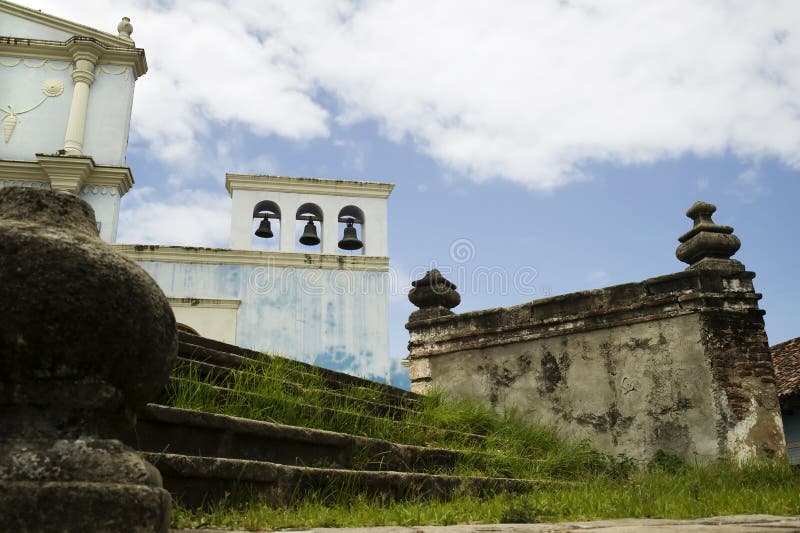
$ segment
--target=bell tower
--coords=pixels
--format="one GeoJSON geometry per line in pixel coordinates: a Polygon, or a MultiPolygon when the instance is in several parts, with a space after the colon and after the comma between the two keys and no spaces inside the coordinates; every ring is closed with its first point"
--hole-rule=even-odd
{"type": "Polygon", "coordinates": [[[226,187],[232,197],[230,248],[238,250],[253,250],[261,238],[278,240],[271,249],[278,252],[318,253],[335,255],[354,254],[376,257],[388,257],[387,226],[387,199],[395,185],[388,183],[303,178],[261,175],[230,174],[226,174],[226,187]],[[271,228],[275,223],[279,224],[280,233],[277,237],[271,228]],[[259,233],[266,235],[268,226],[272,235],[263,238],[259,233]],[[302,226],[302,236],[298,239],[296,234],[302,226]]]}

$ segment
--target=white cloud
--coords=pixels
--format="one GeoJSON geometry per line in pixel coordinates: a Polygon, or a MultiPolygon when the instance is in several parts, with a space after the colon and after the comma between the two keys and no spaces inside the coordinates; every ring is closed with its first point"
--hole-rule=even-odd
{"type": "Polygon", "coordinates": [[[146,187],[141,189],[132,189],[123,201],[123,208],[120,214],[118,241],[123,243],[227,247],[230,225],[230,199],[226,196],[191,190],[181,190],[173,196],[162,198],[160,193],[151,188],[146,187]]]}
{"type": "Polygon", "coordinates": [[[773,156],[800,168],[800,30],[791,22],[800,20],[800,2],[793,0],[740,0],[649,2],[630,0],[469,3],[464,0],[353,2],[343,0],[235,2],[175,0],[165,5],[143,0],[39,0],[38,8],[97,27],[110,28],[122,14],[132,17],[136,42],[147,49],[150,71],[137,86],[133,127],[161,159],[174,162],[196,159],[198,138],[212,136],[221,123],[239,125],[255,135],[275,135],[298,140],[328,136],[331,118],[345,124],[376,119],[387,138],[409,141],[447,167],[477,179],[501,177],[544,190],[583,178],[582,165],[589,162],[641,163],[685,154],[716,155],[730,152],[742,158],[773,156]],[[320,89],[338,98],[342,106],[334,118],[319,101],[320,89]]]}

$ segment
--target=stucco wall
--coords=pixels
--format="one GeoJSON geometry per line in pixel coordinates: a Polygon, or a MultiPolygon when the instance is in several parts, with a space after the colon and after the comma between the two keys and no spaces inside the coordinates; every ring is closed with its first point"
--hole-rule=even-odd
{"type": "MultiPolygon", "coordinates": [[[[0,63],[3,83],[0,83],[0,107],[5,110],[9,104],[17,114],[43,102],[36,109],[18,115],[16,125],[8,141],[0,138],[0,159],[35,160],[36,153],[53,153],[63,147],[73,91],[73,83],[69,70],[69,62],[49,59],[23,59],[11,56],[1,56],[0,63]],[[59,80],[63,86],[63,92],[57,96],[45,98],[41,88],[47,80],[59,80]]],[[[131,67],[100,64],[95,70],[95,80],[91,87],[86,119],[83,154],[91,156],[97,164],[119,166],[125,163],[134,87],[134,81],[131,67]]]]}
{"type": "Polygon", "coordinates": [[[235,344],[245,347],[278,354],[347,373],[389,379],[394,366],[388,355],[388,272],[268,267],[240,265],[140,262],[141,266],[153,277],[170,298],[208,298],[241,300],[241,304],[236,314],[235,344]]]}
{"type": "Polygon", "coordinates": [[[702,461],[726,457],[742,458],[784,455],[784,441],[774,378],[762,316],[752,284],[753,272],[688,271],[641,282],[543,299],[518,306],[446,316],[414,315],[407,326],[410,332],[409,354],[412,389],[419,393],[435,388],[489,402],[499,410],[515,410],[529,420],[556,427],[567,437],[589,440],[597,449],[645,461],[659,450],[702,461]]]}
{"type": "Polygon", "coordinates": [[[717,456],[716,414],[711,369],[701,343],[698,316],[683,316],[651,323],[642,323],[476,350],[430,358],[430,372],[436,386],[442,385],[477,399],[487,399],[500,410],[516,410],[526,418],[561,428],[564,436],[580,440],[587,439],[598,449],[613,451],[623,449],[632,457],[643,458],[656,445],[665,451],[683,456],[710,459],[717,456]]]}

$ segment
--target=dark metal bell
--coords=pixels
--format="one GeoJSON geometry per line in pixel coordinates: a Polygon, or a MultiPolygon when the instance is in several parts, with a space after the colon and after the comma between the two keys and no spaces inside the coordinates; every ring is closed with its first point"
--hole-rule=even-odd
{"type": "Polygon", "coordinates": [[[308,220],[305,226],[303,234],[298,241],[303,245],[312,246],[319,244],[320,240],[317,234],[316,228],[312,221],[308,220]]]}
{"type": "Polygon", "coordinates": [[[273,233],[271,229],[271,225],[269,219],[264,218],[255,232],[255,235],[262,238],[269,238],[273,237],[273,233]]]}
{"type": "Polygon", "coordinates": [[[353,226],[353,222],[347,222],[347,225],[344,231],[343,239],[338,242],[339,248],[346,250],[357,250],[363,248],[363,243],[358,239],[356,230],[353,226]]]}

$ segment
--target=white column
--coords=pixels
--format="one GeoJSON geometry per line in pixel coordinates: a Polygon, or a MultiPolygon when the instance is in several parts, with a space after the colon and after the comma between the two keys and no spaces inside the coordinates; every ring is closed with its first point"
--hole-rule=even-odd
{"type": "Polygon", "coordinates": [[[252,197],[239,190],[234,190],[232,194],[231,227],[229,245],[231,249],[244,250],[248,250],[252,249],[252,212],[254,205],[251,205],[252,197]]]}
{"type": "Polygon", "coordinates": [[[295,230],[296,222],[296,213],[300,204],[298,200],[287,198],[286,195],[277,195],[277,201],[281,210],[280,239],[279,251],[284,252],[296,252],[295,230]]]}
{"type": "Polygon", "coordinates": [[[73,56],[75,67],[72,73],[74,88],[65,137],[64,149],[68,155],[83,155],[82,148],[84,137],[90,87],[95,79],[94,72],[95,65],[98,59],[98,54],[91,47],[81,46],[76,46],[73,56]]]}
{"type": "Polygon", "coordinates": [[[337,213],[333,212],[325,213],[325,219],[322,225],[322,253],[327,254],[338,254],[338,218],[337,213]]]}

